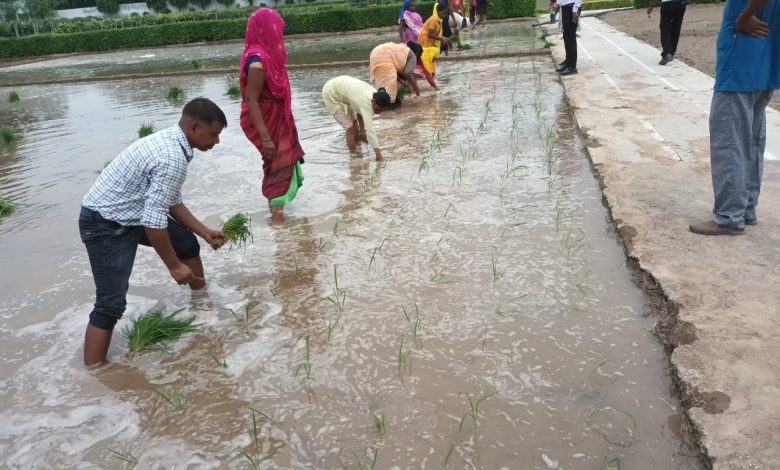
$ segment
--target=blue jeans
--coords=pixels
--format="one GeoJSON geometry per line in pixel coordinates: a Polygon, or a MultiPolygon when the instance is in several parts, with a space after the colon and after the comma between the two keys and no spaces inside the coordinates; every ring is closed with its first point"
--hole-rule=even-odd
{"type": "MultiPolygon", "coordinates": [[[[127,226],[105,219],[97,212],[82,207],[79,219],[79,228],[82,241],[87,249],[96,289],[96,300],[88,322],[101,329],[112,330],[126,309],[126,297],[129,287],[129,280],[134,263],[137,248],[139,244],[151,246],[143,226],[127,226]]],[[[179,259],[190,259],[198,256],[200,247],[195,235],[170,218],[168,231],[174,248],[179,259]]]]}
{"type": "Polygon", "coordinates": [[[760,92],[749,93],[715,92],[712,100],[709,124],[712,180],[714,193],[714,222],[720,225],[738,229],[744,228],[746,218],[755,219],[761,185],[766,137],[766,108],[772,96],[772,90],[760,92]]]}

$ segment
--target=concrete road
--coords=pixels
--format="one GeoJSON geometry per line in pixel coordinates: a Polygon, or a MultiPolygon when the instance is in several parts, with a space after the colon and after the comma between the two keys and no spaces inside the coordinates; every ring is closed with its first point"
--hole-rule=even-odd
{"type": "MultiPolygon", "coordinates": [[[[709,162],[708,117],[714,79],[678,61],[659,67],[660,51],[618,31],[594,17],[583,19],[578,44],[578,75],[562,77],[567,96],[583,135],[595,170],[602,183],[603,192],[629,257],[654,279],[669,301],[659,319],[660,331],[673,350],[671,358],[675,380],[679,380],[683,400],[702,449],[715,469],[780,469],[780,160],[780,112],[768,111],[768,141],[758,226],[748,227],[745,235],[733,237],[702,237],[688,232],[688,225],[710,219],[713,200],[709,162]]],[[[558,32],[549,29],[554,64],[564,59],[563,43],[558,32]]]]}

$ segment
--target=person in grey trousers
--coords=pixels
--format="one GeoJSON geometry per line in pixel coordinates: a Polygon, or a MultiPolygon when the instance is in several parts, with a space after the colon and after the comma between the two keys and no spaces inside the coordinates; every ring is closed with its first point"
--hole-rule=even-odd
{"type": "Polygon", "coordinates": [[[713,220],[689,226],[691,232],[703,235],[739,235],[744,233],[746,225],[758,224],[757,208],[761,185],[766,137],[766,108],[771,99],[773,90],[780,88],[780,0],[728,0],[724,10],[723,19],[717,45],[716,79],[710,114],[710,155],[714,197],[713,220]]]}

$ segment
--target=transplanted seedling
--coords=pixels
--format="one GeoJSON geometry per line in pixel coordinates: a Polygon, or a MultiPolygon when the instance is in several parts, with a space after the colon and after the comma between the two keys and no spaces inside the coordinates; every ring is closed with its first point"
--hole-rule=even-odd
{"type": "Polygon", "coordinates": [[[246,249],[247,245],[253,241],[253,237],[251,229],[251,216],[246,212],[241,212],[234,215],[223,224],[221,231],[227,241],[230,242],[229,250],[241,248],[246,249]]]}
{"type": "Polygon", "coordinates": [[[407,311],[404,306],[401,307],[405,318],[410,329],[414,343],[416,344],[421,325],[421,312],[417,303],[414,299],[414,310],[407,311]]]}
{"type": "MultiPolygon", "coordinates": [[[[363,457],[358,455],[353,449],[347,449],[357,463],[360,470],[373,470],[376,466],[378,455],[378,448],[371,448],[365,447],[363,457]]],[[[341,454],[345,449],[342,447],[337,455],[337,459],[343,468],[349,468],[341,459],[341,454]]]]}
{"type": "Polygon", "coordinates": [[[15,91],[11,91],[8,96],[8,100],[10,103],[14,103],[20,101],[20,97],[18,93],[15,91]]]}
{"type": "Polygon", "coordinates": [[[173,86],[169,88],[166,96],[169,101],[174,102],[179,102],[183,100],[184,96],[184,91],[180,88],[176,86],[173,86]]]}
{"type": "Polygon", "coordinates": [[[462,44],[462,49],[465,51],[472,50],[473,48],[470,44],[466,43],[462,44]]]}
{"type": "Polygon", "coordinates": [[[236,85],[231,85],[228,89],[226,93],[230,98],[237,99],[241,97],[241,95],[240,88],[236,85]]]}
{"type": "Polygon", "coordinates": [[[16,210],[16,206],[10,199],[6,198],[0,198],[0,217],[8,215],[12,213],[16,210]]]}
{"type": "Polygon", "coordinates": [[[143,138],[150,135],[154,133],[155,131],[154,125],[151,123],[142,123],[138,131],[138,134],[139,138],[143,138]]]}
{"type": "Polygon", "coordinates": [[[165,402],[171,406],[176,410],[180,412],[185,409],[186,403],[183,394],[178,390],[171,388],[165,390],[154,389],[155,391],[165,402]]]}
{"type": "Polygon", "coordinates": [[[343,312],[346,299],[346,291],[340,288],[338,278],[337,265],[334,264],[333,269],[334,280],[334,284],[333,295],[326,298],[326,300],[333,304],[337,309],[340,316],[343,312]]]}
{"type": "Polygon", "coordinates": [[[257,301],[251,301],[246,304],[241,310],[241,312],[236,312],[235,310],[228,308],[227,309],[236,320],[237,322],[241,323],[242,328],[248,329],[251,324],[258,319],[256,318],[258,317],[252,318],[251,313],[253,308],[260,303],[257,301]]]}
{"type": "Polygon", "coordinates": [[[108,448],[107,450],[112,453],[112,457],[123,462],[127,463],[131,469],[135,467],[139,462],[138,458],[133,455],[129,452],[122,452],[118,451],[108,448]]]}
{"type": "Polygon", "coordinates": [[[162,348],[163,343],[175,340],[188,333],[194,332],[197,328],[193,323],[195,317],[174,318],[178,311],[168,315],[160,311],[156,311],[141,316],[132,321],[132,324],[124,327],[122,334],[127,340],[130,353],[136,354],[146,350],[158,350],[162,348]]]}
{"type": "Polygon", "coordinates": [[[468,411],[465,413],[460,421],[459,427],[459,431],[462,431],[463,426],[467,418],[471,418],[474,424],[475,429],[478,425],[479,413],[479,407],[482,402],[491,397],[497,394],[499,392],[493,392],[482,397],[475,401],[468,393],[462,394],[460,395],[465,395],[467,399],[469,407],[468,411]]]}
{"type": "Polygon", "coordinates": [[[384,413],[372,413],[372,427],[374,431],[377,435],[384,435],[386,427],[385,426],[385,418],[384,413]]]}
{"type": "Polygon", "coordinates": [[[620,470],[622,469],[621,464],[621,462],[620,458],[614,458],[605,463],[603,470],[620,470]]]}
{"type": "Polygon", "coordinates": [[[312,366],[311,359],[311,353],[310,336],[310,334],[302,335],[299,339],[304,339],[305,342],[304,359],[298,366],[296,370],[295,375],[297,377],[300,371],[303,370],[306,380],[310,379],[312,366]]]}
{"type": "MultiPolygon", "coordinates": [[[[261,463],[264,457],[262,450],[262,446],[257,425],[258,421],[262,422],[262,417],[259,421],[256,414],[260,413],[250,408],[252,412],[251,419],[252,425],[253,449],[249,452],[242,449],[238,449],[238,453],[248,461],[253,469],[258,470],[261,468],[261,463]]],[[[268,416],[263,413],[262,413],[263,416],[268,416]]]]}
{"type": "Polygon", "coordinates": [[[0,129],[0,140],[3,144],[8,145],[18,140],[18,136],[12,129],[8,127],[2,126],[0,129]]]}

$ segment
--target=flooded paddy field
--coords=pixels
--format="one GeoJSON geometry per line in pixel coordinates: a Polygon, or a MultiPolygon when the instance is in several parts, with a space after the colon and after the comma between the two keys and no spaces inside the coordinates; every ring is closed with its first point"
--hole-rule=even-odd
{"type": "MultiPolygon", "coordinates": [[[[292,71],[293,107],[306,156],[306,180],[283,225],[270,225],[265,199],[260,196],[261,161],[238,127],[239,102],[224,95],[232,76],[144,79],[73,85],[22,87],[10,123],[23,137],[16,146],[0,149],[0,193],[20,203],[17,213],[0,220],[0,338],[0,466],[12,468],[129,468],[137,460],[136,468],[565,469],[696,469],[700,463],[680,430],[679,405],[671,395],[665,351],[651,332],[654,320],[648,299],[634,286],[549,58],[484,60],[444,64],[440,73],[441,91],[410,98],[399,111],[384,113],[376,121],[386,160],[377,164],[366,147],[361,158],[349,157],[339,125],[324,111],[319,91],[326,80],[340,72],[367,79],[367,68],[292,71]],[[230,118],[221,143],[210,153],[196,153],[183,194],[190,209],[214,227],[239,210],[253,215],[254,243],[244,251],[202,251],[209,285],[207,299],[175,285],[151,249],[139,248],[125,317],[117,327],[107,366],[90,372],[81,365],[82,338],[95,290],[76,222],[80,201],[105,163],[133,141],[142,122],[153,122],[158,129],[176,122],[181,108],[160,98],[170,86],[181,86],[187,97],[206,96],[215,99],[230,118]],[[157,308],[170,312],[182,309],[195,315],[200,329],[165,350],[128,358],[120,331],[135,316],[157,308]],[[160,395],[182,395],[176,407],[160,395]]],[[[10,114],[12,105],[1,103],[0,112],[10,114]]]]}
{"type": "MultiPolygon", "coordinates": [[[[69,80],[102,79],[119,75],[136,75],[234,69],[243,51],[243,41],[233,41],[220,44],[205,44],[122,51],[96,54],[79,54],[51,60],[0,68],[0,86],[34,81],[39,82],[69,80]]],[[[398,41],[398,31],[389,29],[381,32],[337,33],[312,37],[290,36],[286,42],[290,64],[294,66],[351,61],[367,61],[371,50],[379,44],[398,41]]],[[[493,24],[490,28],[463,31],[462,41],[472,47],[465,55],[505,54],[542,48],[544,44],[528,20],[493,24]]],[[[459,56],[460,52],[452,52],[452,57],[459,56]]]]}

